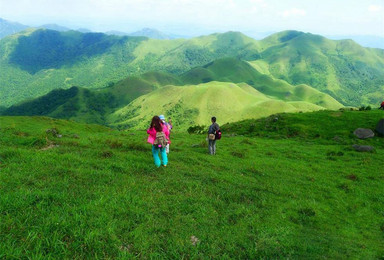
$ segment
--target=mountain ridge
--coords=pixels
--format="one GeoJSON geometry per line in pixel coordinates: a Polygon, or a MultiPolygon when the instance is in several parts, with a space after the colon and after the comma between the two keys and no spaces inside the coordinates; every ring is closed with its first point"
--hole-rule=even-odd
{"type": "Polygon", "coordinates": [[[277,80],[282,80],[292,85],[304,84],[330,95],[345,105],[376,104],[381,98],[380,93],[384,85],[384,59],[380,56],[384,51],[362,47],[351,41],[333,41],[321,36],[297,31],[285,31],[257,41],[239,32],[218,33],[189,39],[163,40],[126,36],[122,37],[105,35],[100,33],[60,32],[48,30],[29,30],[29,31],[0,40],[0,66],[2,70],[0,80],[0,92],[3,97],[2,104],[9,106],[25,99],[45,94],[55,88],[68,88],[75,86],[90,88],[102,88],[129,76],[142,74],[149,71],[157,71],[180,75],[196,67],[202,66],[218,59],[229,57],[247,61],[260,73],[277,80]]]}

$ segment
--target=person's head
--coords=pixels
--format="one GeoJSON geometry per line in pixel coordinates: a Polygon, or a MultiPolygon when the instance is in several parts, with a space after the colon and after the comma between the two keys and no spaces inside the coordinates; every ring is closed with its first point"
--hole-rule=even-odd
{"type": "Polygon", "coordinates": [[[162,131],[161,121],[159,117],[158,116],[154,116],[152,119],[151,123],[151,127],[156,128],[154,129],[158,132],[162,131]]]}
{"type": "Polygon", "coordinates": [[[211,119],[212,123],[215,123],[216,121],[216,117],[212,117],[211,119]]]}
{"type": "Polygon", "coordinates": [[[160,115],[159,117],[161,121],[165,122],[165,116],[164,115],[160,115]]]}

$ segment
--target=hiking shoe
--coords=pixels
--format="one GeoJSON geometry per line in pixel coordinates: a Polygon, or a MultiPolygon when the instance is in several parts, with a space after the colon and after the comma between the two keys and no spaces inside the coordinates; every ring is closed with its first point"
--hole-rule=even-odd
{"type": "Polygon", "coordinates": [[[167,165],[162,165],[165,167],[167,167],[167,165]]]}

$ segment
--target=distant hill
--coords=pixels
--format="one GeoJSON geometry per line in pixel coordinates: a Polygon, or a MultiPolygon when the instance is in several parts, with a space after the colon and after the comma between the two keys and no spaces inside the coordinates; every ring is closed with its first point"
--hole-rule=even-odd
{"type": "Polygon", "coordinates": [[[338,109],[343,106],[330,96],[312,88],[306,85],[293,86],[281,80],[276,80],[260,73],[247,62],[232,58],[224,58],[210,63],[204,66],[193,69],[178,77],[171,74],[155,72],[149,72],[142,75],[128,78],[106,88],[91,90],[75,87],[65,90],[55,90],[42,97],[13,106],[4,111],[3,115],[41,115],[76,120],[82,122],[103,124],[120,128],[135,127],[143,127],[153,115],[162,113],[174,118],[174,122],[178,127],[185,128],[190,125],[201,124],[208,121],[212,113],[230,122],[251,118],[257,118],[275,113],[286,112],[313,111],[325,109],[338,109]],[[210,78],[205,78],[208,74],[210,78]]]}
{"type": "Polygon", "coordinates": [[[71,30],[70,28],[55,24],[46,24],[42,25],[37,27],[37,28],[52,30],[63,32],[71,30]]]}
{"type": "Polygon", "coordinates": [[[285,31],[266,38],[261,41],[262,49],[262,60],[255,61],[255,65],[263,68],[264,72],[274,76],[275,78],[282,79],[294,85],[303,84],[309,85],[325,93],[329,94],[345,105],[372,104],[377,104],[381,98],[380,92],[384,90],[384,50],[364,48],[350,40],[333,41],[321,36],[294,31],[285,31]]]}
{"type": "MultiPolygon", "coordinates": [[[[130,76],[140,75],[146,72],[153,71],[182,75],[194,68],[207,75],[192,76],[188,82],[195,84],[206,83],[210,81],[223,81],[230,82],[235,80],[226,66],[230,63],[221,62],[220,69],[206,71],[202,66],[223,58],[231,58],[246,61],[249,65],[239,65],[236,76],[261,91],[270,91],[276,94],[275,84],[282,86],[286,84],[294,86],[304,85],[329,95],[342,104],[354,106],[376,104],[381,100],[384,87],[384,50],[364,48],[350,40],[334,41],[318,35],[294,31],[287,31],[274,34],[260,41],[250,38],[239,32],[231,32],[215,34],[188,39],[162,40],[141,37],[108,35],[99,33],[82,33],[74,31],[60,32],[49,30],[30,30],[7,37],[0,41],[0,92],[3,106],[9,106],[30,98],[41,96],[56,88],[68,88],[75,86],[86,88],[103,88],[130,76]],[[245,74],[250,67],[256,70],[251,76],[245,74]],[[217,74],[218,70],[226,71],[225,75],[217,74]],[[281,80],[286,83],[280,85],[281,80]]],[[[281,93],[279,98],[285,95],[281,93]]]]}
{"type": "Polygon", "coordinates": [[[139,75],[147,71],[157,71],[177,74],[182,73],[196,66],[200,66],[221,57],[231,56],[246,59],[252,59],[258,55],[256,47],[250,44],[253,40],[239,33],[217,34],[186,40],[182,39],[174,40],[156,40],[143,37],[111,36],[99,33],[82,34],[76,31],[60,32],[48,30],[31,30],[0,40],[0,67],[3,75],[0,79],[0,89],[3,104],[8,106],[29,98],[45,94],[56,88],[68,88],[72,86],[77,86],[91,88],[98,88],[107,86],[112,82],[116,82],[130,75],[139,75]]]}
{"type": "Polygon", "coordinates": [[[144,29],[128,34],[131,36],[142,36],[147,37],[153,39],[171,39],[173,38],[169,35],[158,30],[149,28],[142,28],[144,29]]]}
{"type": "Polygon", "coordinates": [[[28,26],[24,25],[19,23],[13,22],[8,21],[1,18],[0,19],[0,39],[12,34],[19,32],[28,28],[28,26]]]}
{"type": "Polygon", "coordinates": [[[364,47],[377,48],[384,49],[384,37],[375,36],[371,35],[329,35],[331,36],[327,36],[327,38],[335,40],[351,39],[352,40],[364,47]]]}

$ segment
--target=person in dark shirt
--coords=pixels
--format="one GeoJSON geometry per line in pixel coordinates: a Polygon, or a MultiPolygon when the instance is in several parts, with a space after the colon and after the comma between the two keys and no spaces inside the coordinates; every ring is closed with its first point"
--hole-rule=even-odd
{"type": "Polygon", "coordinates": [[[210,126],[208,130],[208,142],[209,152],[211,155],[215,155],[216,153],[216,142],[215,137],[216,131],[218,131],[220,129],[218,124],[216,122],[216,117],[212,117],[211,120],[212,124],[210,126]]]}

